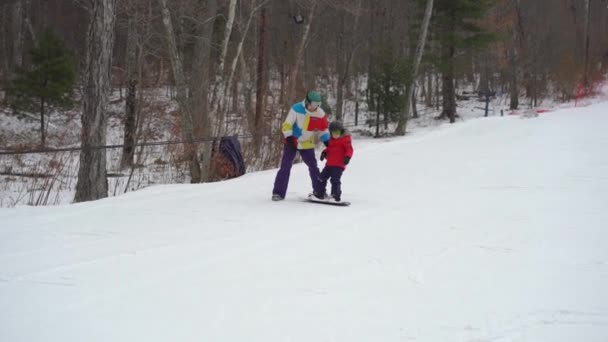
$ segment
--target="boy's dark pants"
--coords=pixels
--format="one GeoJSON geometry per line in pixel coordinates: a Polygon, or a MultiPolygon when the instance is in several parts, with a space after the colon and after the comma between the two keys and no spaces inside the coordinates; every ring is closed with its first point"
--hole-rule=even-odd
{"type": "Polygon", "coordinates": [[[331,195],[339,202],[341,195],[341,177],[344,171],[341,167],[326,166],[321,173],[319,178],[321,185],[321,189],[325,190],[327,185],[327,181],[330,180],[331,184],[331,195]]]}

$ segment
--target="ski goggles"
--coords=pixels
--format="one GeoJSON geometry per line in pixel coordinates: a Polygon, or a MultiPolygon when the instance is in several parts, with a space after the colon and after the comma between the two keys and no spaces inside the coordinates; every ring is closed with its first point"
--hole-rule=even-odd
{"type": "Polygon", "coordinates": [[[308,105],[312,107],[317,108],[321,105],[321,103],[316,101],[312,101],[308,102],[308,105]]]}

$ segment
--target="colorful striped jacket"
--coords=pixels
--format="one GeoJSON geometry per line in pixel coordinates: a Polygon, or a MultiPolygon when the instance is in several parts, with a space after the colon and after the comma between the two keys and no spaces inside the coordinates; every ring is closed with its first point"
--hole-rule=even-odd
{"type": "Polygon", "coordinates": [[[310,112],[306,109],[304,101],[303,101],[292,106],[282,126],[282,132],[285,138],[293,135],[298,141],[298,149],[313,149],[315,146],[315,138],[317,138],[324,142],[329,141],[330,137],[328,126],[328,120],[326,115],[322,108],[318,107],[315,112],[310,112]]]}

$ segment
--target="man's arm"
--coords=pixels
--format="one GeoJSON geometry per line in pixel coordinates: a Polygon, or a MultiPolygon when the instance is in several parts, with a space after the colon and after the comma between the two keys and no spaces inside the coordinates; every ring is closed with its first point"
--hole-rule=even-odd
{"type": "Polygon", "coordinates": [[[296,120],[296,114],[292,107],[282,125],[282,132],[285,138],[286,138],[293,135],[293,126],[296,120]]]}

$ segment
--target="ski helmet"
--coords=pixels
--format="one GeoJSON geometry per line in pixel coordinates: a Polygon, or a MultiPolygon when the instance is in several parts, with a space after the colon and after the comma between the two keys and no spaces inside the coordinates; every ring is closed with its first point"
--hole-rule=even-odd
{"type": "Polygon", "coordinates": [[[321,96],[318,92],[314,91],[309,91],[306,96],[306,100],[305,100],[307,105],[313,102],[316,102],[318,106],[319,105],[321,104],[322,100],[321,96]]]}
{"type": "Polygon", "coordinates": [[[344,132],[344,128],[343,124],[339,121],[332,121],[329,126],[329,130],[330,132],[339,131],[342,133],[344,132]]]}

